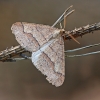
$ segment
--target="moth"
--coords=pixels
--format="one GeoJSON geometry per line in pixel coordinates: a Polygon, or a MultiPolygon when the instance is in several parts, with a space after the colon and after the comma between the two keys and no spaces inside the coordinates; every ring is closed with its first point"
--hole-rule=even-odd
{"type": "MultiPolygon", "coordinates": [[[[65,77],[65,62],[64,45],[64,38],[62,36],[64,32],[65,34],[65,30],[52,27],[48,25],[37,24],[33,23],[21,22],[17,22],[13,24],[11,28],[13,34],[14,34],[17,41],[22,47],[31,52],[32,52],[32,56],[31,58],[32,62],[37,69],[43,74],[45,75],[47,80],[51,83],[57,87],[62,85],[64,81],[65,77]]],[[[67,11],[68,11],[70,7],[66,10],[67,11]]],[[[63,15],[64,16],[65,12],[63,15]]],[[[67,15],[69,15],[68,13],[67,15]]]]}
{"type": "Polygon", "coordinates": [[[63,84],[65,77],[65,63],[64,46],[64,41],[62,35],[61,37],[60,29],[49,27],[51,26],[36,24],[32,23],[18,22],[14,24],[13,23],[11,30],[12,28],[12,33],[15,35],[16,39],[21,46],[27,50],[31,52],[32,52],[32,62],[36,68],[40,71],[45,75],[47,76],[46,79],[51,83],[56,86],[59,86],[63,84]]]}

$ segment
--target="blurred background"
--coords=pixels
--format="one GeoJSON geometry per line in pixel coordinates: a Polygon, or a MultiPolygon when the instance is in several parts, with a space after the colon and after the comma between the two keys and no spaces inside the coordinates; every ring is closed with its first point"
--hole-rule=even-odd
{"type": "MultiPolygon", "coordinates": [[[[40,73],[33,65],[31,61],[27,60],[20,61],[16,62],[6,63],[0,62],[0,100],[100,100],[100,63],[99,58],[100,60],[100,54],[89,56],[85,57],[67,58],[66,59],[66,78],[64,83],[61,87],[55,88],[57,87],[53,86],[46,81],[45,76],[40,73]]],[[[22,22],[40,23],[41,24],[52,25],[57,19],[64,11],[67,8],[71,5],[74,5],[75,12],[67,19],[67,23],[66,30],[69,30],[90,24],[96,23],[100,21],[100,0],[0,0],[0,52],[8,47],[19,45],[18,44],[14,37],[14,36],[11,32],[11,28],[12,24],[19,21],[22,22]]],[[[100,31],[96,31],[98,32],[91,33],[83,36],[83,38],[77,38],[77,40],[81,43],[80,45],[73,41],[73,40],[65,42],[65,50],[72,49],[92,44],[99,43],[100,41],[100,31]]],[[[100,50],[100,47],[93,47],[95,48],[88,49],[73,53],[74,54],[79,54],[94,51],[100,50]]]]}

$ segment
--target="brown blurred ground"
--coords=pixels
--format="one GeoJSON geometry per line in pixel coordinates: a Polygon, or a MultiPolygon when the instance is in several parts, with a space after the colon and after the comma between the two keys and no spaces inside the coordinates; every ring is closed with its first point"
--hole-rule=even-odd
{"type": "MultiPolygon", "coordinates": [[[[77,58],[66,58],[66,78],[64,83],[61,87],[57,88],[53,86],[46,81],[44,76],[32,65],[31,61],[26,61],[28,60],[11,63],[0,63],[0,100],[100,100],[100,64],[99,57],[100,59],[100,54],[97,54],[97,55],[85,57],[77,58]]],[[[83,26],[89,24],[95,23],[100,21],[100,0],[0,0],[0,51],[3,50],[7,47],[18,45],[10,29],[12,24],[19,21],[38,23],[52,25],[55,21],[62,13],[66,8],[73,4],[75,9],[76,10],[74,14],[70,16],[67,20],[67,26],[66,30],[71,30],[77,27],[83,26]]],[[[78,40],[81,44],[80,45],[76,43],[72,40],[65,43],[66,49],[72,49],[83,46],[100,42],[100,31],[98,31],[93,34],[89,34],[82,37],[84,38],[78,38],[78,40]]],[[[83,51],[74,53],[75,54],[88,52],[98,50],[100,49],[100,47],[95,47],[95,48],[84,50],[83,51]]]]}

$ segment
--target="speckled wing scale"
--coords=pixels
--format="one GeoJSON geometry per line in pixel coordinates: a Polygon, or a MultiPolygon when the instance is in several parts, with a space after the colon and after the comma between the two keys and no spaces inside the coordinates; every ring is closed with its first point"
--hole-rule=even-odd
{"type": "Polygon", "coordinates": [[[27,50],[31,52],[32,52],[32,61],[35,66],[38,70],[42,72],[42,74],[46,75],[47,76],[46,79],[51,83],[57,87],[62,85],[64,81],[65,75],[65,64],[64,47],[64,42],[62,36],[61,38],[60,30],[56,28],[53,28],[49,26],[45,25],[30,23],[22,22],[18,22],[14,24],[13,24],[11,29],[13,34],[14,34],[16,39],[21,46],[27,50]]]}

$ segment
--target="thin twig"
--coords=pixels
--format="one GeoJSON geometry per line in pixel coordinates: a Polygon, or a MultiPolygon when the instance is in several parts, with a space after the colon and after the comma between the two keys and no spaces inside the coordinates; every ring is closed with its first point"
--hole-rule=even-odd
{"type": "MultiPolygon", "coordinates": [[[[91,33],[93,33],[95,31],[100,30],[100,21],[99,23],[91,24],[93,25],[88,25],[75,29],[71,31],[67,31],[67,33],[71,34],[74,38],[80,37],[81,35],[81,37],[86,34],[91,33]]],[[[71,38],[68,34],[64,34],[66,39],[71,39],[71,38]]]]}
{"type": "MultiPolygon", "coordinates": [[[[9,61],[10,62],[11,61],[12,63],[12,57],[19,55],[22,53],[29,52],[27,51],[19,45],[19,46],[12,47],[8,49],[1,51],[0,56],[0,61],[5,62],[9,61]]],[[[77,37],[78,37],[82,36],[91,32],[93,32],[97,30],[100,30],[100,22],[98,23],[97,23],[90,25],[85,26],[75,29],[71,31],[67,31],[76,38],[77,37]]],[[[71,37],[66,34],[66,36],[65,34],[66,40],[71,39],[71,37]]]]}
{"type": "Polygon", "coordinates": [[[83,47],[70,50],[66,50],[65,53],[69,53],[81,50],[89,48],[96,46],[99,46],[100,44],[99,42],[98,44],[96,44],[85,46],[83,47]]]}
{"type": "Polygon", "coordinates": [[[27,51],[19,45],[18,46],[12,47],[8,49],[1,51],[0,56],[0,61],[5,62],[10,62],[14,61],[12,58],[12,57],[22,54],[20,53],[29,52],[27,51]]]}
{"type": "MultiPolygon", "coordinates": [[[[12,57],[16,56],[22,53],[29,52],[27,51],[19,45],[19,46],[12,47],[9,49],[3,50],[0,54],[0,61],[4,62],[7,61],[12,61],[12,57]]],[[[97,30],[100,30],[100,22],[98,23],[97,23],[90,25],[85,26],[75,29],[71,31],[68,31],[71,35],[75,37],[75,38],[81,36],[81,37],[86,34],[93,32],[97,30]]],[[[71,37],[66,34],[65,35],[66,40],[71,39],[71,37]]]]}
{"type": "Polygon", "coordinates": [[[100,51],[95,51],[97,52],[92,52],[83,54],[77,55],[65,55],[65,57],[79,57],[92,55],[100,53],[100,51]]]}

